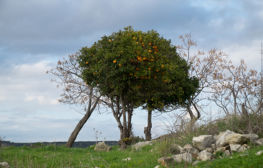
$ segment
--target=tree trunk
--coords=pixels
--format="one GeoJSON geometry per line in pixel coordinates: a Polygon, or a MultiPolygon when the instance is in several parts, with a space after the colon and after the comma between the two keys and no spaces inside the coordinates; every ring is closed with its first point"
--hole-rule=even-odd
{"type": "Polygon", "coordinates": [[[150,109],[148,109],[148,114],[147,127],[144,128],[145,138],[148,142],[149,141],[152,139],[151,135],[152,121],[152,110],[150,109]]]}
{"type": "MultiPolygon", "coordinates": [[[[93,105],[92,104],[92,99],[90,98],[89,101],[88,107],[86,111],[86,113],[83,117],[79,122],[71,134],[67,142],[66,146],[68,147],[72,147],[72,146],[76,139],[80,131],[91,115],[95,109],[100,99],[100,97],[98,97],[95,101],[93,105]]],[[[91,90],[90,95],[90,96],[91,98],[91,96],[93,92],[91,90]]]]}
{"type": "Polygon", "coordinates": [[[127,130],[127,126],[126,111],[126,105],[124,101],[124,97],[122,96],[121,96],[122,112],[123,121],[122,126],[123,126],[122,135],[121,142],[120,140],[121,149],[125,149],[127,146],[127,139],[128,141],[127,137],[128,138],[127,130]]]}
{"type": "Polygon", "coordinates": [[[130,107],[128,110],[128,123],[127,136],[130,137],[132,136],[132,122],[131,124],[133,112],[133,107],[130,107]]]}
{"type": "Polygon", "coordinates": [[[76,139],[80,131],[91,115],[92,112],[88,111],[84,116],[79,122],[71,134],[67,142],[66,146],[68,147],[72,147],[72,146],[76,139]]]}

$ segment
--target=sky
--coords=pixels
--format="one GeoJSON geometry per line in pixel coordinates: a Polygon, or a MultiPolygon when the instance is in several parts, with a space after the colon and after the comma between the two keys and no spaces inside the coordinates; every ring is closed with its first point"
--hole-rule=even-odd
{"type": "MultiPolygon", "coordinates": [[[[82,47],[90,45],[104,35],[109,35],[127,26],[132,26],[136,30],[141,30],[145,31],[154,29],[162,36],[177,44],[179,35],[190,33],[201,49],[208,50],[214,48],[221,50],[227,53],[234,63],[238,63],[241,59],[245,60],[249,68],[260,69],[260,44],[263,39],[263,1],[256,0],[131,0],[30,0],[0,0],[0,137],[15,142],[64,141],[66,141],[75,126],[83,115],[82,110],[76,106],[72,106],[58,103],[58,99],[62,91],[56,85],[50,81],[52,77],[45,72],[55,67],[57,61],[79,51],[82,47]]],[[[115,140],[119,140],[119,132],[116,122],[109,110],[103,108],[100,111],[96,110],[78,136],[77,141],[97,140],[115,140]],[[98,136],[95,132],[101,132],[98,136]]],[[[153,137],[159,136],[166,132],[170,121],[166,120],[172,116],[164,115],[160,116],[156,114],[153,121],[153,137]]],[[[143,128],[146,124],[146,111],[136,110],[133,119],[134,135],[143,136],[143,128]]]]}

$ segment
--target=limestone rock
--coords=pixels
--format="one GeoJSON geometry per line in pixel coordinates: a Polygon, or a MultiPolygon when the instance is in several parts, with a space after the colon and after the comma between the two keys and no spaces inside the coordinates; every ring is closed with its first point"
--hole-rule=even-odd
{"type": "Polygon", "coordinates": [[[129,156],[128,158],[122,159],[122,161],[130,161],[131,159],[129,156]]]}
{"type": "Polygon", "coordinates": [[[174,158],[172,157],[162,157],[158,159],[158,164],[159,162],[162,166],[167,167],[172,164],[174,163],[174,158]]]}
{"type": "Polygon", "coordinates": [[[194,137],[193,136],[192,142],[194,147],[195,147],[200,150],[204,150],[206,148],[211,147],[212,144],[215,143],[215,140],[213,136],[211,135],[200,135],[202,136],[194,137]]]}
{"type": "Polygon", "coordinates": [[[262,154],[263,152],[263,150],[261,150],[257,152],[256,155],[258,156],[262,154]]]}
{"type": "Polygon", "coordinates": [[[258,145],[262,146],[263,144],[263,138],[257,140],[256,139],[255,144],[258,145]]]}
{"type": "Polygon", "coordinates": [[[218,152],[224,152],[226,149],[226,147],[218,147],[217,149],[216,147],[215,153],[218,152]]]}
{"type": "Polygon", "coordinates": [[[229,150],[225,150],[224,153],[225,156],[230,156],[231,154],[229,150]]]}
{"type": "Polygon", "coordinates": [[[243,152],[247,150],[248,148],[249,150],[249,146],[247,144],[243,144],[238,150],[238,152],[243,152]]]}
{"type": "Polygon", "coordinates": [[[199,151],[191,145],[190,144],[186,144],[183,148],[184,149],[180,152],[183,153],[190,153],[196,155],[200,152],[199,151]]]}
{"type": "Polygon", "coordinates": [[[191,153],[183,153],[181,154],[173,155],[173,160],[174,158],[175,162],[179,163],[183,162],[183,161],[188,163],[192,163],[193,160],[192,155],[191,153]]]}
{"type": "Polygon", "coordinates": [[[193,166],[197,165],[200,161],[197,160],[192,163],[193,166]]]}
{"type": "Polygon", "coordinates": [[[208,148],[205,149],[205,150],[210,153],[213,153],[213,149],[210,147],[208,148]]]}
{"type": "Polygon", "coordinates": [[[159,167],[161,166],[157,165],[153,168],[161,168],[159,167]]]}
{"type": "Polygon", "coordinates": [[[6,162],[0,162],[0,167],[3,168],[9,168],[10,167],[8,163],[6,162]]]}
{"type": "Polygon", "coordinates": [[[218,147],[227,146],[225,145],[234,144],[242,144],[249,141],[249,138],[248,137],[241,134],[239,134],[228,130],[226,131],[221,133],[217,136],[216,145],[218,147]]]}
{"type": "Polygon", "coordinates": [[[211,144],[211,147],[215,152],[216,148],[216,144],[211,144]]]}
{"type": "Polygon", "coordinates": [[[250,140],[250,142],[254,142],[260,137],[256,134],[243,134],[243,136],[244,136],[250,140]]]}
{"type": "Polygon", "coordinates": [[[241,146],[240,144],[230,144],[230,148],[231,152],[238,152],[241,146]]]}
{"type": "Polygon", "coordinates": [[[97,143],[94,149],[96,151],[110,151],[111,149],[112,148],[104,143],[106,142],[100,142],[98,143],[97,143]]]}
{"type": "Polygon", "coordinates": [[[133,145],[132,144],[132,149],[135,149],[136,151],[139,150],[145,146],[152,145],[152,142],[150,141],[146,141],[142,142],[139,142],[133,145]]]}
{"type": "Polygon", "coordinates": [[[176,144],[172,144],[169,148],[170,153],[173,154],[179,154],[184,151],[183,150],[183,149],[180,145],[176,144]]]}
{"type": "Polygon", "coordinates": [[[204,150],[200,152],[198,156],[198,159],[202,161],[207,161],[212,159],[212,153],[208,152],[205,150],[204,150]]]}

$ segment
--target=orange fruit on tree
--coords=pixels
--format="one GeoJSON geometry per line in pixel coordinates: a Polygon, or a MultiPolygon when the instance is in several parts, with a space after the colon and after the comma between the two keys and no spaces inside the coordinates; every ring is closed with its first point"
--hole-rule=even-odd
{"type": "Polygon", "coordinates": [[[113,59],[113,63],[116,63],[117,62],[116,58],[114,61],[113,59]]]}

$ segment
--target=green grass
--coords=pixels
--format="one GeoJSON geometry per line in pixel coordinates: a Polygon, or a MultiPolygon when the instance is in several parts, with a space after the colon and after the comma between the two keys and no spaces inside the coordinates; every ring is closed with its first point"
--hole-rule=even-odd
{"type": "MultiPolygon", "coordinates": [[[[119,150],[119,148],[115,146],[110,152],[95,152],[92,147],[83,149],[77,148],[73,148],[71,149],[64,147],[49,146],[33,148],[29,147],[9,147],[1,148],[0,153],[0,161],[7,161],[11,166],[11,168],[93,168],[97,167],[102,168],[153,168],[158,164],[156,160],[162,156],[158,150],[160,144],[158,143],[152,146],[148,146],[139,151],[134,151],[130,149],[124,150],[119,150]],[[129,161],[122,161],[129,156],[132,159],[129,161]]],[[[236,153],[231,157],[220,158],[210,161],[204,162],[200,162],[195,168],[263,168],[263,155],[259,156],[256,156],[255,153],[260,150],[263,150],[263,146],[258,147],[254,147],[247,151],[243,153],[236,153]]],[[[180,164],[176,164],[171,166],[176,168],[189,167],[194,167],[184,163],[180,164]]]]}
{"type": "Polygon", "coordinates": [[[45,146],[47,147],[30,148],[32,147],[10,147],[2,148],[0,152],[0,161],[7,161],[12,167],[19,168],[70,168],[92,168],[96,167],[105,168],[152,168],[158,164],[157,159],[161,157],[158,153],[150,152],[151,147],[146,147],[142,150],[137,152],[130,149],[120,151],[118,147],[114,147],[110,152],[94,152],[93,147],[82,149],[76,148],[69,149],[65,147],[45,146]],[[132,159],[129,161],[122,161],[129,156],[132,159]]]}

